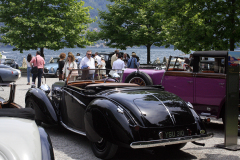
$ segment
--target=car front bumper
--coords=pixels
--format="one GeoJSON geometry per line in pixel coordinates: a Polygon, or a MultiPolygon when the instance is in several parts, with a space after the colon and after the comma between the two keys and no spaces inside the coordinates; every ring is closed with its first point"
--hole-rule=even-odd
{"type": "Polygon", "coordinates": [[[213,133],[209,133],[207,134],[195,135],[191,136],[181,137],[165,139],[154,140],[148,141],[142,141],[132,142],[130,145],[131,148],[135,149],[142,148],[146,148],[162,146],[175,144],[184,143],[190,142],[203,140],[208,139],[213,137],[213,133]]]}
{"type": "Polygon", "coordinates": [[[50,69],[46,68],[44,68],[44,74],[47,75],[55,75],[55,70],[51,70],[51,67],[50,69]]]}

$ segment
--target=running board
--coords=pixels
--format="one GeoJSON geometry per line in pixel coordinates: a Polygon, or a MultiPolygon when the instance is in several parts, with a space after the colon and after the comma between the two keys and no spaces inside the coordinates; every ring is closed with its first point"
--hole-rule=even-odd
{"type": "Polygon", "coordinates": [[[79,131],[70,127],[69,127],[61,121],[60,120],[61,125],[65,128],[73,132],[81,135],[86,136],[86,133],[84,132],[79,131]]]}

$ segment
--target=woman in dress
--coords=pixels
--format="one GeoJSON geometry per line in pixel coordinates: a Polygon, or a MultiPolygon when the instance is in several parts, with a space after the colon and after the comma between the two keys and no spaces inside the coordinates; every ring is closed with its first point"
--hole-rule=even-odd
{"type": "MultiPolygon", "coordinates": [[[[106,66],[105,68],[106,64],[104,58],[104,56],[101,56],[101,62],[100,69],[106,69],[106,66]]],[[[102,75],[106,77],[106,70],[100,70],[100,77],[102,80],[102,75]]]]}
{"type": "Polygon", "coordinates": [[[59,80],[64,80],[62,76],[63,72],[63,69],[65,61],[66,54],[64,53],[62,53],[59,55],[60,59],[58,63],[59,73],[59,80]]]}
{"type": "Polygon", "coordinates": [[[63,69],[62,79],[67,78],[70,72],[70,70],[75,69],[77,69],[77,64],[76,64],[74,55],[71,53],[69,53],[68,56],[67,61],[64,66],[63,69]]]}
{"type": "Polygon", "coordinates": [[[28,54],[27,59],[27,63],[26,61],[27,65],[27,81],[28,81],[27,85],[30,85],[30,81],[31,67],[30,62],[32,59],[32,55],[30,54],[28,54]]]}

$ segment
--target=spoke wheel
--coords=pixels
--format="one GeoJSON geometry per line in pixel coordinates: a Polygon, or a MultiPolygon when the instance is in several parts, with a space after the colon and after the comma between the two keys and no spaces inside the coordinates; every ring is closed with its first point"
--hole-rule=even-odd
{"type": "Polygon", "coordinates": [[[139,71],[137,72],[133,72],[129,74],[126,78],[124,82],[127,83],[133,83],[137,84],[141,86],[146,86],[153,85],[153,82],[151,78],[148,74],[144,72],[139,71]]]}
{"type": "Polygon", "coordinates": [[[141,86],[146,86],[146,82],[141,78],[139,77],[136,77],[132,78],[129,82],[129,83],[133,83],[137,84],[141,86]]]}
{"type": "Polygon", "coordinates": [[[117,145],[113,144],[102,138],[103,139],[101,139],[97,142],[91,142],[91,147],[93,152],[96,157],[103,159],[109,159],[111,158],[116,154],[118,147],[117,145]]]}

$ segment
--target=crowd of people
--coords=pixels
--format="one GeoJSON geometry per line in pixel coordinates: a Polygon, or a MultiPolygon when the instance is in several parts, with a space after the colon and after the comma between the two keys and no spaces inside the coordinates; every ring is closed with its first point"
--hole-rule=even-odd
{"type": "MultiPolygon", "coordinates": [[[[94,53],[93,55],[91,50],[87,50],[85,57],[81,57],[80,53],[77,53],[75,58],[72,52],[68,52],[67,59],[65,53],[61,53],[59,56],[60,60],[58,61],[59,75],[59,80],[64,80],[69,74],[71,69],[85,69],[83,70],[82,71],[82,79],[93,79],[94,77],[94,73],[97,72],[100,76],[100,78],[106,77],[106,62],[103,54],[99,56],[98,52],[94,53]],[[96,69],[100,69],[98,71],[94,70],[96,69]]],[[[37,50],[35,58],[30,54],[28,54],[27,59],[27,85],[30,85],[30,80],[31,74],[32,72],[32,85],[35,85],[36,78],[38,78],[38,87],[40,87],[41,83],[41,79],[43,75],[44,71],[44,67],[45,63],[44,54],[37,50]],[[37,67],[37,71],[33,71],[33,67],[37,67]]],[[[121,70],[124,68],[137,68],[140,66],[139,59],[135,52],[132,52],[131,58],[127,53],[120,53],[119,50],[115,50],[115,51],[111,58],[111,68],[107,68],[107,69],[111,69],[117,70],[117,74],[121,74],[121,70]]]]}

